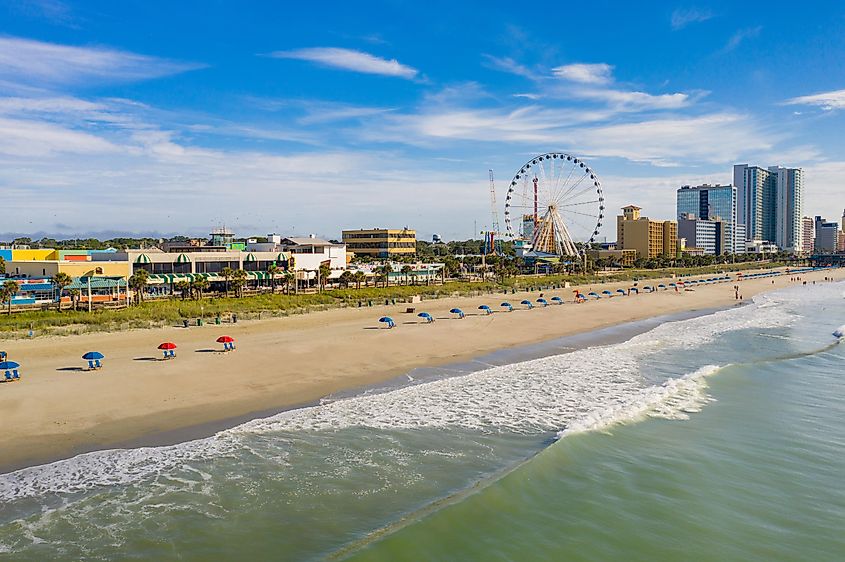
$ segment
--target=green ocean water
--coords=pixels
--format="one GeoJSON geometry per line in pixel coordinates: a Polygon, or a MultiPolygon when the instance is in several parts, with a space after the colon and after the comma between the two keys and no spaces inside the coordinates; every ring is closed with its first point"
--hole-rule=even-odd
{"type": "Polygon", "coordinates": [[[406,382],[244,424],[211,437],[166,447],[103,451],[0,476],[0,560],[649,560],[845,560],[845,344],[837,344],[830,333],[845,322],[845,287],[833,283],[789,289],[760,297],[752,305],[651,327],[624,342],[591,346],[572,338],[549,356],[514,363],[505,361],[467,372],[417,373],[406,382]]]}
{"type": "Polygon", "coordinates": [[[830,352],[796,360],[726,368],[709,380],[709,393],[716,401],[683,423],[655,419],[613,429],[607,434],[582,434],[561,440],[510,474],[473,495],[400,530],[349,558],[356,561],[419,560],[621,560],[780,561],[845,559],[845,345],[830,352]]]}

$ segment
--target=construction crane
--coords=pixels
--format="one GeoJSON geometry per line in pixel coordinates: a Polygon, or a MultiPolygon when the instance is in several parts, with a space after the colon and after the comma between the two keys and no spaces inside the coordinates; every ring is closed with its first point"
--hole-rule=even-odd
{"type": "Polygon", "coordinates": [[[489,182],[491,209],[491,229],[488,231],[483,231],[484,239],[484,254],[495,254],[500,256],[504,255],[501,236],[499,218],[493,170],[489,170],[489,182]]]}

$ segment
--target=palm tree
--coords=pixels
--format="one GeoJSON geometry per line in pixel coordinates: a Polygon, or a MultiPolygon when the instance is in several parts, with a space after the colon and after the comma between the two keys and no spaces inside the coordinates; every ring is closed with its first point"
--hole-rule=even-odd
{"type": "Polygon", "coordinates": [[[285,284],[285,292],[287,295],[290,291],[290,287],[291,283],[295,281],[295,274],[290,271],[285,271],[283,279],[285,284]]]}
{"type": "Polygon", "coordinates": [[[229,281],[234,277],[235,270],[228,266],[221,269],[221,275],[224,279],[225,283],[225,287],[226,297],[230,296],[229,295],[229,281]]]}
{"type": "Polygon", "coordinates": [[[401,273],[404,274],[405,278],[405,285],[409,285],[410,283],[410,274],[413,270],[413,268],[409,265],[404,265],[401,269],[401,273]]]}
{"type": "Polygon", "coordinates": [[[19,287],[16,282],[11,280],[7,280],[3,285],[0,291],[2,294],[2,299],[0,299],[0,302],[7,301],[8,305],[7,313],[11,315],[12,300],[14,296],[18,293],[19,287]]]}
{"type": "Polygon", "coordinates": [[[143,302],[145,289],[148,283],[148,278],[149,274],[147,270],[143,269],[139,269],[129,278],[129,285],[136,293],[136,302],[143,302]]]}
{"type": "Polygon", "coordinates": [[[361,285],[361,283],[365,281],[366,280],[366,276],[364,272],[360,270],[357,270],[353,275],[353,279],[356,284],[357,284],[357,288],[360,289],[361,285]]]}
{"type": "Polygon", "coordinates": [[[276,276],[280,271],[279,266],[274,263],[270,263],[267,268],[267,272],[270,277],[271,282],[272,292],[275,293],[276,281],[276,276]]]}
{"type": "Polygon", "coordinates": [[[327,264],[321,264],[319,267],[318,272],[320,284],[320,290],[324,289],[329,279],[331,272],[331,267],[327,264]]]}
{"type": "Polygon", "coordinates": [[[344,288],[348,288],[350,283],[355,279],[353,273],[347,270],[340,275],[339,280],[344,286],[344,288]]]}
{"type": "Polygon", "coordinates": [[[62,272],[58,272],[53,276],[51,280],[53,285],[57,287],[58,293],[58,310],[61,311],[62,307],[61,300],[64,289],[73,282],[72,278],[66,273],[62,272]]]}
{"type": "Polygon", "coordinates": [[[181,280],[175,284],[175,288],[180,291],[180,295],[183,301],[190,292],[191,288],[191,284],[185,280],[181,280]]]}
{"type": "Polygon", "coordinates": [[[6,263],[4,258],[0,256],[0,274],[5,274],[6,272],[6,263]]]}
{"type": "Polygon", "coordinates": [[[385,262],[382,266],[378,268],[380,272],[380,276],[384,283],[384,286],[387,287],[389,286],[389,275],[393,272],[393,268],[389,262],[385,262]]]}
{"type": "Polygon", "coordinates": [[[201,300],[203,297],[203,291],[209,288],[210,285],[208,279],[205,277],[197,277],[190,283],[191,287],[195,292],[197,296],[197,300],[201,300]]]}
{"type": "Polygon", "coordinates": [[[247,280],[247,275],[246,271],[238,269],[234,271],[233,275],[232,284],[236,292],[236,296],[241,297],[243,296],[243,289],[246,284],[247,280]]]}

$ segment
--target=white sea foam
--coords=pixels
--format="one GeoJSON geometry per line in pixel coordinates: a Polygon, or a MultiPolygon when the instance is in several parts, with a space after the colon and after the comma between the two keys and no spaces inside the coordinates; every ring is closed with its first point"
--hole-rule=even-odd
{"type": "Polygon", "coordinates": [[[73,494],[106,486],[123,485],[163,475],[199,461],[250,452],[266,456],[266,449],[252,450],[251,445],[262,438],[283,442],[284,434],[336,431],[354,427],[381,430],[410,430],[418,428],[459,428],[482,432],[536,433],[593,429],[645,414],[678,417],[703,405],[703,380],[715,367],[704,367],[685,377],[682,372],[666,382],[649,380],[642,371],[649,358],[661,352],[696,348],[729,331],[750,328],[767,328],[787,325],[794,318],[773,300],[766,300],[767,306],[748,306],[688,320],[667,323],[620,344],[590,348],[402,388],[383,393],[343,399],[251,421],[208,438],[172,446],[93,452],[62,461],[0,475],[0,502],[54,494],[73,494]]]}

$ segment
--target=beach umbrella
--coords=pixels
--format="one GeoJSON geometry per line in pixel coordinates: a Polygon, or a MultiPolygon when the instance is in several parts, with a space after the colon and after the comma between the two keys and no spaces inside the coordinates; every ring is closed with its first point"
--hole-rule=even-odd
{"type": "Polygon", "coordinates": [[[454,308],[450,310],[450,313],[457,314],[460,319],[464,318],[465,316],[464,312],[459,308],[454,308]]]}
{"type": "Polygon", "coordinates": [[[624,296],[626,294],[625,290],[621,289],[617,289],[616,292],[624,296]]]}
{"type": "Polygon", "coordinates": [[[0,362],[0,370],[5,370],[16,369],[20,367],[20,364],[16,362],[12,361],[2,361],[4,362],[0,362]]]}
{"type": "Polygon", "coordinates": [[[589,291],[588,296],[593,297],[596,299],[600,299],[601,297],[598,293],[594,292],[590,292],[589,291]]]}
{"type": "Polygon", "coordinates": [[[492,309],[487,305],[486,304],[478,306],[478,309],[481,310],[485,311],[486,314],[492,314],[492,309]]]}
{"type": "Polygon", "coordinates": [[[551,298],[552,301],[557,303],[558,304],[563,304],[563,300],[562,298],[558,296],[555,296],[551,298]]]}
{"type": "Polygon", "coordinates": [[[388,328],[392,328],[395,327],[395,323],[393,319],[390,317],[384,316],[386,317],[383,317],[379,318],[379,322],[384,323],[386,324],[388,328]]]}
{"type": "Polygon", "coordinates": [[[509,312],[512,311],[513,307],[511,303],[507,302],[502,302],[500,305],[501,307],[506,308],[509,312]]]}
{"type": "Polygon", "coordinates": [[[645,291],[652,292],[654,289],[650,286],[644,286],[643,289],[645,291]]]}
{"type": "Polygon", "coordinates": [[[533,304],[528,300],[522,300],[519,304],[526,305],[529,309],[533,308],[533,304]]]}
{"type": "Polygon", "coordinates": [[[601,292],[603,295],[612,296],[612,292],[609,290],[605,290],[601,292]]]}
{"type": "Polygon", "coordinates": [[[421,312],[416,315],[421,318],[422,318],[428,322],[430,322],[429,323],[434,321],[433,317],[427,312],[421,312]]]}
{"type": "Polygon", "coordinates": [[[671,287],[675,287],[678,286],[674,283],[669,283],[669,286],[671,287]]]}
{"type": "Polygon", "coordinates": [[[225,335],[218,337],[216,340],[217,343],[232,343],[235,341],[232,337],[225,335]]]}
{"type": "Polygon", "coordinates": [[[535,301],[540,304],[541,304],[545,307],[546,306],[548,306],[548,302],[546,299],[542,298],[539,298],[535,301]]]}
{"type": "Polygon", "coordinates": [[[176,344],[171,342],[164,342],[164,343],[159,344],[158,349],[163,350],[172,350],[177,348],[176,344]]]}
{"type": "Polygon", "coordinates": [[[82,356],[82,359],[87,360],[94,360],[103,359],[104,357],[105,356],[101,353],[96,351],[89,351],[82,356]]]}

